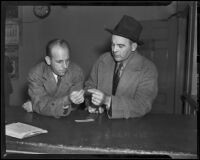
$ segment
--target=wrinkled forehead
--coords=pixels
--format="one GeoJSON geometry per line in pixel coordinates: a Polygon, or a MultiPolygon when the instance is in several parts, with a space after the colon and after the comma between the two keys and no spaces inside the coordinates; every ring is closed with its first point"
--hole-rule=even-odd
{"type": "Polygon", "coordinates": [[[119,44],[129,43],[132,41],[130,39],[117,35],[112,35],[112,39],[111,37],[112,43],[119,44]]]}

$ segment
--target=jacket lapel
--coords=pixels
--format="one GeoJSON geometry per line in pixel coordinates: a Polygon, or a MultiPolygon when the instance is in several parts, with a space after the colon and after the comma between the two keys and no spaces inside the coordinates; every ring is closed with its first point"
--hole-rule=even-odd
{"type": "Polygon", "coordinates": [[[109,56],[104,59],[102,65],[101,63],[102,67],[102,70],[99,72],[101,73],[99,77],[101,78],[100,82],[99,82],[102,86],[103,90],[108,94],[111,94],[112,92],[112,84],[114,71],[115,63],[110,53],[109,56]],[[109,84],[111,85],[108,85],[109,84]]]}
{"type": "Polygon", "coordinates": [[[130,86],[129,80],[130,81],[132,82],[134,79],[134,78],[138,78],[139,76],[140,71],[142,67],[142,56],[140,55],[136,52],[132,54],[135,54],[131,56],[128,62],[123,71],[121,78],[120,78],[116,92],[116,94],[122,93],[123,92],[127,90],[130,86]]]}
{"type": "Polygon", "coordinates": [[[62,95],[64,91],[66,93],[67,90],[70,90],[70,86],[71,87],[69,83],[70,82],[71,82],[70,78],[71,80],[71,74],[73,74],[69,71],[71,70],[70,67],[70,65],[66,72],[64,76],[62,78],[60,84],[57,89],[55,95],[56,96],[62,95]]]}
{"type": "Polygon", "coordinates": [[[45,65],[44,70],[43,78],[44,80],[44,85],[46,90],[49,94],[54,95],[57,88],[57,84],[52,72],[49,66],[45,65]]]}

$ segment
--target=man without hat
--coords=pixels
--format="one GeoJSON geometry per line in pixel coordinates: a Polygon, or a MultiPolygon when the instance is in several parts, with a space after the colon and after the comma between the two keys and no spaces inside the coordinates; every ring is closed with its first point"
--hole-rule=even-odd
{"type": "Polygon", "coordinates": [[[112,34],[111,41],[111,52],[108,52],[99,57],[99,58],[93,66],[92,70],[88,79],[85,84],[85,88],[92,96],[91,100],[96,108],[89,106],[86,107],[90,113],[103,113],[105,109],[107,114],[110,119],[115,118],[131,118],[144,116],[146,114],[151,111],[152,107],[153,100],[156,98],[158,90],[157,84],[158,74],[156,67],[152,62],[140,54],[137,50],[137,46],[144,43],[139,39],[142,28],[141,24],[136,20],[132,17],[124,15],[120,21],[114,29],[105,29],[112,34]]]}

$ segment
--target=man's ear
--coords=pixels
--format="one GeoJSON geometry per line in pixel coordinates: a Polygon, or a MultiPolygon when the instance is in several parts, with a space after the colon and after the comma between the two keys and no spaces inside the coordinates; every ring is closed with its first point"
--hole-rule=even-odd
{"type": "Polygon", "coordinates": [[[51,60],[49,56],[45,56],[45,60],[48,65],[51,65],[51,60]]]}
{"type": "Polygon", "coordinates": [[[134,43],[133,41],[132,46],[132,51],[135,51],[137,48],[137,43],[134,43]]]}

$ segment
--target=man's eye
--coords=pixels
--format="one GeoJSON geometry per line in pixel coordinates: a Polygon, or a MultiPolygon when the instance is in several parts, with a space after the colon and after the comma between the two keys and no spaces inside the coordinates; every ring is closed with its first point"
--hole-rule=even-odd
{"type": "Polygon", "coordinates": [[[63,62],[61,61],[57,61],[57,63],[61,64],[63,62]]]}

